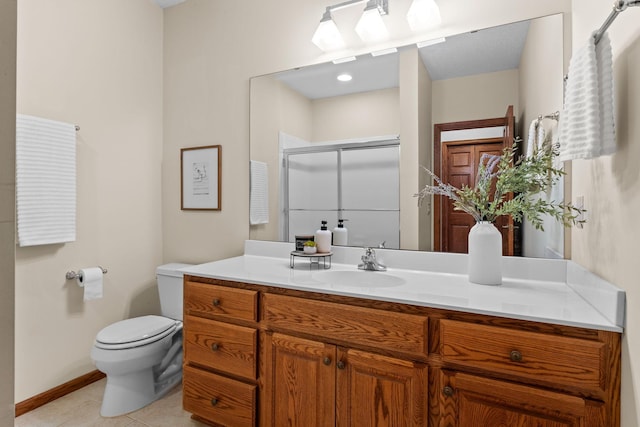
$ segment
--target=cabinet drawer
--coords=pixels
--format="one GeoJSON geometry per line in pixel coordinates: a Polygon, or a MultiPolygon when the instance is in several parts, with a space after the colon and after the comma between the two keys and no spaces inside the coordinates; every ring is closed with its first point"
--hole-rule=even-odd
{"type": "Polygon", "coordinates": [[[254,427],[256,424],[255,420],[256,386],[237,381],[197,369],[186,365],[183,372],[183,406],[185,410],[223,426],[244,427],[254,427]]]}
{"type": "Polygon", "coordinates": [[[234,325],[192,316],[185,316],[185,332],[184,343],[185,359],[192,363],[202,365],[214,369],[228,372],[238,376],[254,380],[256,376],[256,357],[257,335],[256,329],[234,325]]]}
{"type": "Polygon", "coordinates": [[[474,367],[535,380],[592,390],[603,390],[605,382],[606,344],[600,342],[510,329],[449,320],[440,320],[440,339],[443,361],[474,367]]]}
{"type": "Polygon", "coordinates": [[[185,313],[196,312],[216,315],[244,320],[257,321],[257,309],[258,293],[254,291],[188,281],[186,281],[184,288],[184,307],[185,313]]]}
{"type": "Polygon", "coordinates": [[[359,344],[391,351],[427,355],[427,318],[423,316],[392,312],[377,309],[271,294],[264,294],[264,319],[269,327],[285,329],[347,342],[351,344],[359,344]]]}

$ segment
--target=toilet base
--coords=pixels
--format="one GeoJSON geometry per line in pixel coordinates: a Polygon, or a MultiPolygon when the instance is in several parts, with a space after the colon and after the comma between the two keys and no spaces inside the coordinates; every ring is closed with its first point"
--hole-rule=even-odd
{"type": "Polygon", "coordinates": [[[107,383],[105,389],[101,408],[100,415],[104,417],[113,417],[126,414],[142,408],[162,397],[165,395],[181,382],[182,377],[182,373],[178,372],[170,378],[166,379],[160,384],[154,384],[154,377],[152,368],[146,370],[135,372],[122,376],[107,376],[107,383]]]}

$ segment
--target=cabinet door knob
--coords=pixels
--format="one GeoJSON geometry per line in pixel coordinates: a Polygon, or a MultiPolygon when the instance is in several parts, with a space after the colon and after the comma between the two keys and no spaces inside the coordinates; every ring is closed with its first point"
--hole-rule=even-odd
{"type": "Polygon", "coordinates": [[[345,364],[341,359],[340,361],[338,361],[336,366],[338,367],[336,368],[343,370],[341,369],[345,369],[345,364]]]}
{"type": "Polygon", "coordinates": [[[220,304],[221,303],[219,298],[214,298],[212,302],[213,306],[219,306],[220,304]]]}
{"type": "Polygon", "coordinates": [[[453,396],[454,392],[454,389],[450,386],[444,386],[442,391],[445,396],[449,397],[453,396]]]}
{"type": "Polygon", "coordinates": [[[216,406],[218,403],[219,402],[217,398],[212,398],[210,402],[212,406],[216,406]]]}
{"type": "Polygon", "coordinates": [[[217,343],[213,343],[211,346],[212,351],[218,351],[220,347],[221,346],[217,343]]]}
{"type": "Polygon", "coordinates": [[[514,362],[521,362],[522,360],[522,354],[521,352],[517,350],[513,350],[510,354],[510,360],[514,362]]]}
{"type": "Polygon", "coordinates": [[[323,362],[324,365],[329,366],[331,363],[331,358],[327,357],[324,357],[323,362]]]}

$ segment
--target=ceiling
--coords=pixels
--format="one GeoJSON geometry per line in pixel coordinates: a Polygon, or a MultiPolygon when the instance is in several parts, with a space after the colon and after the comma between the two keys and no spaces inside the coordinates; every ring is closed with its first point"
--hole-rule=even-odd
{"type": "MultiPolygon", "coordinates": [[[[420,56],[432,80],[441,80],[518,68],[529,26],[529,20],[515,23],[448,37],[445,42],[424,47],[419,49],[420,56]]],[[[398,53],[374,57],[368,54],[360,56],[354,61],[341,64],[326,63],[278,73],[276,77],[308,98],[315,99],[388,88],[398,87],[398,53]],[[345,83],[337,81],[336,76],[346,72],[353,76],[353,80],[345,83]]]]}

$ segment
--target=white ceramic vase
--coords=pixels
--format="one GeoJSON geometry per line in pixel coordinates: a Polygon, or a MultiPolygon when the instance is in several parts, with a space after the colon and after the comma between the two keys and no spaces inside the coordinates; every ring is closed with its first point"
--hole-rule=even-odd
{"type": "Polygon", "coordinates": [[[499,230],[489,221],[480,221],[475,224],[470,231],[468,237],[468,276],[470,282],[483,285],[500,285],[502,282],[502,236],[499,230]]]}

